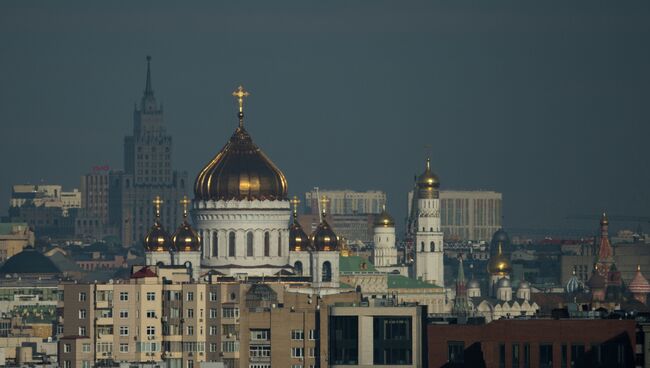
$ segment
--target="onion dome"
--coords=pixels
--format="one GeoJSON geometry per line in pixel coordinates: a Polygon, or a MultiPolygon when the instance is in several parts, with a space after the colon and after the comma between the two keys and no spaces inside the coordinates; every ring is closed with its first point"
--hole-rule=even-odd
{"type": "Polygon", "coordinates": [[[432,172],[430,165],[430,160],[431,159],[427,158],[425,171],[418,177],[416,181],[416,185],[418,189],[418,197],[424,199],[430,199],[438,197],[438,189],[440,185],[440,181],[436,174],[432,172]]]}
{"type": "Polygon", "coordinates": [[[480,283],[475,279],[473,279],[468,282],[467,287],[469,289],[480,289],[480,283]]]}
{"type": "Polygon", "coordinates": [[[528,281],[524,280],[522,280],[519,284],[518,289],[521,290],[526,290],[531,289],[531,285],[528,281]]]}
{"type": "Polygon", "coordinates": [[[567,293],[573,293],[577,291],[580,287],[580,282],[577,278],[575,268],[572,273],[572,276],[567,283],[565,288],[567,293]]]}
{"type": "Polygon", "coordinates": [[[322,207],[322,218],[320,223],[312,234],[311,239],[313,245],[316,251],[338,251],[338,238],[326,220],[326,210],[325,212],[326,205],[329,200],[325,196],[321,199],[322,207]]]}
{"type": "Polygon", "coordinates": [[[186,196],[180,201],[183,206],[183,221],[172,236],[171,240],[174,248],[178,251],[201,251],[201,240],[198,234],[191,226],[187,220],[188,214],[187,205],[190,203],[186,196]]]}
{"type": "Polygon", "coordinates": [[[232,94],[239,99],[240,108],[239,117],[239,125],[227,143],[221,150],[200,172],[195,181],[194,189],[195,199],[203,200],[287,200],[287,181],[284,175],[270,159],[254,144],[251,137],[243,125],[243,97],[250,95],[241,87],[232,94]]]}
{"type": "Polygon", "coordinates": [[[375,227],[395,227],[395,223],[393,218],[389,215],[386,209],[385,205],[384,204],[382,211],[376,218],[374,224],[375,227]]]}
{"type": "Polygon", "coordinates": [[[637,270],[634,277],[629,285],[629,289],[632,293],[637,294],[645,294],[650,293],[650,284],[646,278],[642,274],[640,269],[640,265],[638,265],[637,270]]]}
{"type": "Polygon", "coordinates": [[[491,257],[488,263],[487,269],[489,274],[497,274],[501,275],[508,274],[513,270],[511,266],[510,261],[502,252],[502,244],[500,241],[498,244],[498,251],[497,255],[491,257]]]}
{"type": "Polygon", "coordinates": [[[511,287],[511,283],[510,280],[504,277],[500,279],[499,280],[497,283],[497,288],[507,288],[511,287]]]}
{"type": "Polygon", "coordinates": [[[167,231],[163,228],[160,222],[160,207],[163,202],[158,195],[153,201],[155,208],[155,219],[154,224],[145,237],[143,243],[145,251],[150,252],[156,252],[169,251],[172,246],[171,238],[167,231]]]}
{"type": "Polygon", "coordinates": [[[499,243],[500,242],[506,247],[510,245],[510,239],[508,234],[503,228],[499,228],[493,235],[492,239],[490,243],[491,247],[495,250],[499,243]]]}
{"type": "Polygon", "coordinates": [[[294,206],[293,211],[293,221],[289,228],[289,245],[290,251],[309,251],[313,250],[313,248],[310,240],[297,220],[297,207],[300,201],[295,195],[291,201],[292,205],[294,206]]]}
{"type": "Polygon", "coordinates": [[[606,278],[599,271],[597,266],[596,266],[592,275],[588,281],[587,283],[590,288],[593,289],[601,289],[605,288],[606,284],[606,278]]]}

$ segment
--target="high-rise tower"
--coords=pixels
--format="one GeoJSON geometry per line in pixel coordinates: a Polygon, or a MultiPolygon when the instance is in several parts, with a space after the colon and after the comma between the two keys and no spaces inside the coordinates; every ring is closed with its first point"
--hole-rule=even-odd
{"type": "Polygon", "coordinates": [[[443,234],[441,230],[439,193],[440,180],[432,171],[430,165],[430,159],[426,159],[425,171],[417,179],[414,191],[415,203],[413,217],[415,260],[415,276],[419,279],[444,287],[443,241],[443,234]]]}
{"type": "Polygon", "coordinates": [[[123,245],[129,246],[142,240],[155,216],[150,204],[156,196],[160,196],[164,204],[160,209],[162,225],[168,229],[173,229],[182,219],[182,214],[176,204],[186,195],[187,173],[174,171],[172,165],[172,137],[167,134],[163,121],[163,108],[156,100],[152,86],[151,65],[151,57],[147,56],[147,67],[145,87],[139,105],[136,104],[133,113],[133,134],[125,137],[124,146],[124,172],[112,172],[109,181],[109,215],[111,224],[119,228],[123,245]]]}

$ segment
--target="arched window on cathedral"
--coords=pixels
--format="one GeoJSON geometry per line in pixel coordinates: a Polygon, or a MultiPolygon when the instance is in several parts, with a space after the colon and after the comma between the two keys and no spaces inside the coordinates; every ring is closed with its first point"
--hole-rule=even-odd
{"type": "Polygon", "coordinates": [[[253,233],[248,231],[246,239],[247,243],[247,255],[248,257],[252,257],[254,255],[253,248],[253,233]]]}
{"type": "Polygon", "coordinates": [[[432,241],[431,240],[430,247],[430,252],[434,252],[435,250],[435,243],[432,241]]]}
{"type": "Polygon", "coordinates": [[[278,256],[282,256],[282,233],[278,233],[278,256]]]}
{"type": "Polygon", "coordinates": [[[296,274],[300,276],[304,275],[303,274],[303,265],[301,261],[296,261],[294,265],[294,269],[296,274]]]}
{"type": "Polygon", "coordinates": [[[269,255],[270,257],[270,234],[269,232],[265,232],[264,237],[264,256],[268,257],[269,255]]]}
{"type": "Polygon", "coordinates": [[[231,257],[237,256],[236,255],[236,249],[235,232],[230,232],[229,235],[228,247],[229,249],[228,255],[231,257]]]}
{"type": "Polygon", "coordinates": [[[421,242],[421,252],[424,252],[425,250],[425,246],[424,242],[421,242]]]}
{"type": "Polygon", "coordinates": [[[331,264],[329,261],[325,261],[322,266],[322,282],[331,282],[332,278],[332,273],[331,264]]]}
{"type": "Polygon", "coordinates": [[[212,242],[212,255],[213,257],[217,257],[218,255],[218,234],[216,231],[213,233],[212,242]]]}

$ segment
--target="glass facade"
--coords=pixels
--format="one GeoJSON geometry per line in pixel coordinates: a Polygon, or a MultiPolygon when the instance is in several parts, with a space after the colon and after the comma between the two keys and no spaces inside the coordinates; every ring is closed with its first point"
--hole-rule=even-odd
{"type": "Polygon", "coordinates": [[[329,321],[329,360],[330,364],[341,365],[357,365],[359,360],[358,353],[358,343],[359,339],[358,332],[358,316],[330,316],[329,321]]]}

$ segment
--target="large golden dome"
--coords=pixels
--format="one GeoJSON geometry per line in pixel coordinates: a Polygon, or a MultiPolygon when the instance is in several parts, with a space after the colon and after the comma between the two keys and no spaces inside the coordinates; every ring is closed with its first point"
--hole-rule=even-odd
{"type": "Polygon", "coordinates": [[[495,256],[491,256],[491,257],[488,263],[487,269],[490,274],[497,274],[502,275],[511,273],[512,267],[510,261],[502,252],[502,244],[500,241],[498,244],[498,252],[495,256]]]}
{"type": "Polygon", "coordinates": [[[283,200],[287,199],[287,182],[285,176],[265,154],[254,144],[250,135],[243,127],[243,96],[249,95],[241,88],[233,94],[240,97],[239,126],[223,148],[200,172],[196,179],[194,189],[195,199],[200,200],[283,200]]]}

